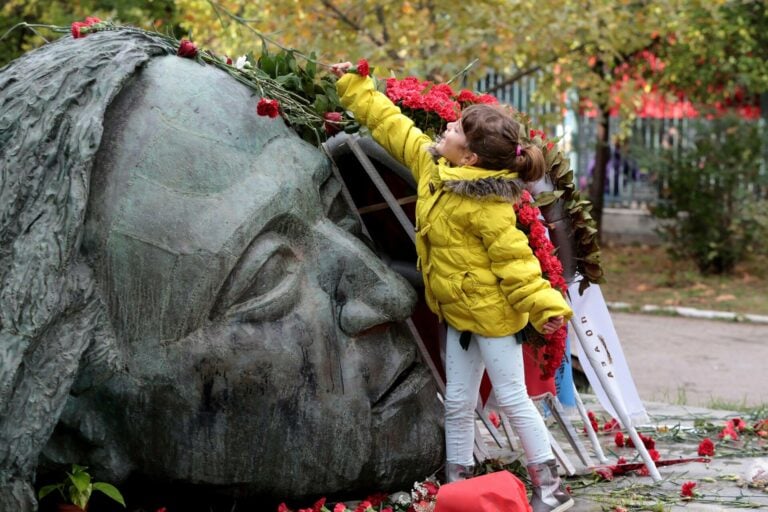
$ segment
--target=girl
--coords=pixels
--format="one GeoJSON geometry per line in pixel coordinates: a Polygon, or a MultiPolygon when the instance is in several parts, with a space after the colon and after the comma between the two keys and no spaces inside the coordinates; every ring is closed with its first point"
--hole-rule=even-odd
{"type": "Polygon", "coordinates": [[[353,113],[358,122],[368,127],[374,139],[411,170],[417,183],[416,229],[417,266],[423,274],[426,301],[432,311],[447,323],[445,421],[446,451],[446,479],[450,482],[470,477],[473,469],[474,409],[484,368],[488,371],[499,405],[512,422],[522,442],[534,488],[531,502],[534,512],[560,512],[572,507],[574,501],[562,488],[544,422],[528,395],[524,381],[522,348],[515,335],[530,321],[540,333],[549,334],[560,328],[572,313],[563,296],[542,277],[540,267],[528,244],[527,236],[517,228],[513,204],[520,198],[521,182],[535,182],[544,175],[545,160],[538,147],[521,143],[518,123],[500,107],[476,104],[465,109],[460,120],[451,123],[437,144],[421,131],[386,96],[377,91],[371,78],[348,72],[350,62],[332,65],[342,105],[353,113]]]}

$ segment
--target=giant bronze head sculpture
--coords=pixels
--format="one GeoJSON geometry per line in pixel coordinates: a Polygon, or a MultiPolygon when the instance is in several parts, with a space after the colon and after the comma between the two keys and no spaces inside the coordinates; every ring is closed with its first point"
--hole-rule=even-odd
{"type": "Polygon", "coordinates": [[[300,496],[406,485],[436,468],[442,457],[441,415],[435,387],[418,359],[405,321],[416,298],[412,288],[383,264],[361,239],[359,226],[323,153],[299,139],[281,120],[257,117],[254,93],[223,71],[175,56],[166,41],[140,32],[120,30],[55,41],[13,62],[0,71],[0,510],[33,509],[32,485],[38,461],[86,464],[101,477],[117,481],[133,473],[162,481],[197,483],[249,495],[300,496]]]}

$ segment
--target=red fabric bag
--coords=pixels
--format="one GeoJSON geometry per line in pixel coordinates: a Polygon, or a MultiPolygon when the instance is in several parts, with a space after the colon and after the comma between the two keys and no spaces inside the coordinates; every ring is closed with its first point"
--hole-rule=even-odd
{"type": "Polygon", "coordinates": [[[438,491],[435,512],[532,512],[524,484],[509,471],[499,471],[466,480],[446,484],[440,487],[438,491]]]}

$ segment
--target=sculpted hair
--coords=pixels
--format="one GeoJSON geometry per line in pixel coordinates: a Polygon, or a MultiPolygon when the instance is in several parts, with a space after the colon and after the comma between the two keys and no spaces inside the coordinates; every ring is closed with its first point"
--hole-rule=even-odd
{"type": "Polygon", "coordinates": [[[134,73],[152,57],[174,53],[174,49],[162,39],[136,31],[120,30],[93,34],[78,40],[66,37],[31,52],[0,69],[0,510],[22,510],[22,498],[34,500],[29,483],[39,454],[59,418],[80,366],[92,359],[105,358],[115,340],[89,269],[79,250],[88,199],[93,160],[101,142],[104,115],[108,106],[134,73]]]}
{"type": "Polygon", "coordinates": [[[521,126],[503,107],[483,104],[468,106],[462,113],[461,122],[463,131],[466,137],[469,149],[478,155],[478,166],[490,170],[508,169],[517,173],[522,181],[529,182],[535,182],[543,176],[545,171],[545,161],[541,150],[533,144],[524,144],[519,136],[521,126]],[[519,156],[517,149],[519,144],[520,148],[519,156]]]}

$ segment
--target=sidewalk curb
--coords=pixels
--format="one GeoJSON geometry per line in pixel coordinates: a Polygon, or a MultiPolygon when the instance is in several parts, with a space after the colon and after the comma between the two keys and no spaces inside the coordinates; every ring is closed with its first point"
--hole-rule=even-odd
{"type": "Polygon", "coordinates": [[[615,311],[638,313],[651,313],[656,314],[660,313],[691,318],[696,318],[712,320],[722,320],[738,322],[765,323],[768,324],[768,316],[709,310],[703,310],[694,308],[677,306],[667,306],[645,305],[639,307],[623,302],[607,302],[608,310],[615,311]]]}

